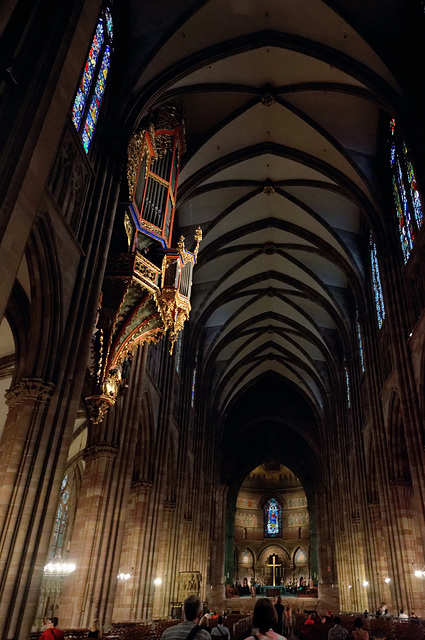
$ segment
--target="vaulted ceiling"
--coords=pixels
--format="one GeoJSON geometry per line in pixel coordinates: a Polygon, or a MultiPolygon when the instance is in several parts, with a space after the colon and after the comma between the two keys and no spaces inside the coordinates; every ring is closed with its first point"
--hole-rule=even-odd
{"type": "Polygon", "coordinates": [[[381,122],[396,110],[403,92],[388,66],[398,68],[394,24],[402,25],[404,2],[375,2],[373,8],[362,2],[326,2],[318,0],[214,0],[182,3],[180,10],[160,1],[150,16],[157,30],[148,31],[149,18],[134,24],[134,53],[145,49],[146,58],[139,70],[134,58],[132,115],[167,102],[181,104],[187,120],[187,149],[180,172],[177,226],[189,241],[199,223],[204,235],[193,280],[190,335],[203,350],[201,380],[219,417],[227,416],[245,393],[253,393],[261,405],[258,382],[271,376],[282,380],[282,407],[292,392],[299,403],[307,403],[316,416],[318,432],[326,417],[330,395],[341,390],[343,360],[354,347],[353,317],[356,308],[362,308],[367,294],[365,262],[368,228],[378,232],[383,226],[376,166],[381,122]]]}

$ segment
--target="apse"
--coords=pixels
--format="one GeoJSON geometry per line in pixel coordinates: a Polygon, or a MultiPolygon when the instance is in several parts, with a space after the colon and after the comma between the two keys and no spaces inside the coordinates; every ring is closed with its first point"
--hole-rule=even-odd
{"type": "Polygon", "coordinates": [[[301,587],[306,583],[310,587],[311,581],[317,578],[317,568],[311,573],[310,542],[310,520],[307,496],[300,480],[291,470],[275,460],[270,459],[255,468],[246,476],[237,495],[234,526],[235,572],[236,580],[242,585],[254,583],[260,587],[286,586],[287,590],[301,587]]]}

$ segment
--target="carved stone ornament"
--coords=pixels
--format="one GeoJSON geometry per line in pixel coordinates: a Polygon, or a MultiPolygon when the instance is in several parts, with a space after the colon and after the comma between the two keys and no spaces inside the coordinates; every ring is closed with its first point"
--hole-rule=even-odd
{"type": "Polygon", "coordinates": [[[129,196],[131,200],[133,198],[139,170],[140,164],[145,154],[149,153],[149,146],[147,138],[148,136],[151,140],[152,146],[155,150],[153,126],[151,126],[149,130],[150,131],[142,130],[133,135],[129,142],[128,149],[127,177],[129,190],[129,196]]]}
{"type": "Polygon", "coordinates": [[[153,481],[147,480],[140,480],[133,482],[131,485],[131,491],[135,493],[149,493],[151,490],[153,486],[153,481]]]}
{"type": "Polygon", "coordinates": [[[106,414],[110,407],[114,404],[114,400],[104,395],[98,396],[90,396],[85,399],[90,421],[96,424],[103,421],[106,414]]]}
{"type": "Polygon", "coordinates": [[[5,396],[7,405],[10,407],[29,401],[40,402],[47,402],[51,400],[55,387],[54,383],[46,383],[42,380],[37,378],[23,378],[21,381],[6,391],[5,396]]]}
{"type": "Polygon", "coordinates": [[[270,106],[275,103],[275,97],[270,93],[268,92],[264,94],[263,95],[261,99],[262,104],[266,106],[270,106]]]}
{"type": "Polygon", "coordinates": [[[170,354],[172,354],[175,341],[177,340],[177,335],[182,329],[185,321],[188,319],[191,307],[189,301],[179,294],[179,292],[173,289],[166,289],[155,295],[155,299],[158,306],[165,329],[169,331],[169,336],[171,344],[170,354]]]}
{"type": "Polygon", "coordinates": [[[118,451],[118,446],[106,443],[100,443],[102,444],[97,444],[87,447],[83,452],[83,459],[87,462],[92,462],[96,460],[101,458],[105,458],[111,460],[115,459],[118,451]]]}

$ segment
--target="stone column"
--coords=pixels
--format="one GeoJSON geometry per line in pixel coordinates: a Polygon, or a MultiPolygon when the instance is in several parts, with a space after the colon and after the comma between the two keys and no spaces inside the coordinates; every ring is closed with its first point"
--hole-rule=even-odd
{"type": "Polygon", "coordinates": [[[53,409],[51,401],[55,385],[38,379],[24,378],[6,394],[9,411],[0,443],[0,632],[1,638],[14,637],[28,637],[36,612],[45,559],[47,555],[57,502],[57,494],[51,495],[52,486],[60,486],[60,480],[55,476],[63,434],[49,415],[53,409]]]}
{"type": "Polygon", "coordinates": [[[130,573],[130,578],[124,583],[118,585],[114,604],[113,621],[135,621],[140,620],[140,602],[143,597],[142,570],[143,542],[146,529],[146,523],[149,500],[153,482],[140,480],[132,484],[129,503],[128,514],[126,520],[125,531],[119,569],[122,573],[130,573]]]}
{"type": "Polygon", "coordinates": [[[226,510],[227,494],[228,488],[224,485],[220,485],[215,491],[215,506],[214,515],[211,525],[211,543],[210,545],[211,549],[209,561],[210,565],[210,584],[211,588],[208,597],[208,601],[211,602],[210,608],[221,610],[224,608],[225,594],[225,556],[226,510]]]}
{"type": "Polygon", "coordinates": [[[106,628],[111,623],[120,561],[120,556],[130,490],[136,440],[136,427],[140,410],[140,388],[146,362],[146,350],[140,349],[134,357],[128,391],[118,399],[102,423],[91,424],[90,443],[84,454],[86,465],[76,513],[69,555],[69,559],[75,561],[77,569],[64,583],[58,615],[64,628],[88,627],[94,618],[98,618],[101,625],[106,628]]]}

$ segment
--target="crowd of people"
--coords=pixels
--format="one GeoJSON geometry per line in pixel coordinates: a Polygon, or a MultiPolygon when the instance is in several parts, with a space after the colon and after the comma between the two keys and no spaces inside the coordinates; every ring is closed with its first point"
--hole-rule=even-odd
{"type": "MultiPolygon", "coordinates": [[[[300,614],[300,610],[294,613],[290,604],[282,604],[281,596],[276,596],[273,601],[268,598],[259,598],[254,607],[252,619],[253,634],[246,640],[286,640],[292,637],[294,632],[303,640],[316,640],[321,637],[330,640],[386,640],[384,629],[375,628],[372,636],[364,627],[364,621],[371,617],[386,620],[390,618],[386,604],[382,604],[373,616],[366,609],[362,616],[356,617],[351,632],[344,627],[339,616],[333,616],[332,610],[321,616],[317,611],[308,613],[301,630],[295,628],[295,613],[300,614]]],[[[183,607],[183,622],[169,627],[162,633],[161,640],[226,640],[230,640],[230,632],[222,616],[215,612],[203,614],[203,604],[198,596],[192,595],[185,599],[183,607]]],[[[54,617],[47,620],[40,640],[64,640],[64,633],[58,627],[58,618],[54,617]]],[[[87,638],[102,638],[99,622],[96,618],[88,630],[87,638]]],[[[418,618],[412,609],[409,615],[401,608],[397,617],[400,622],[418,618]]]]}

